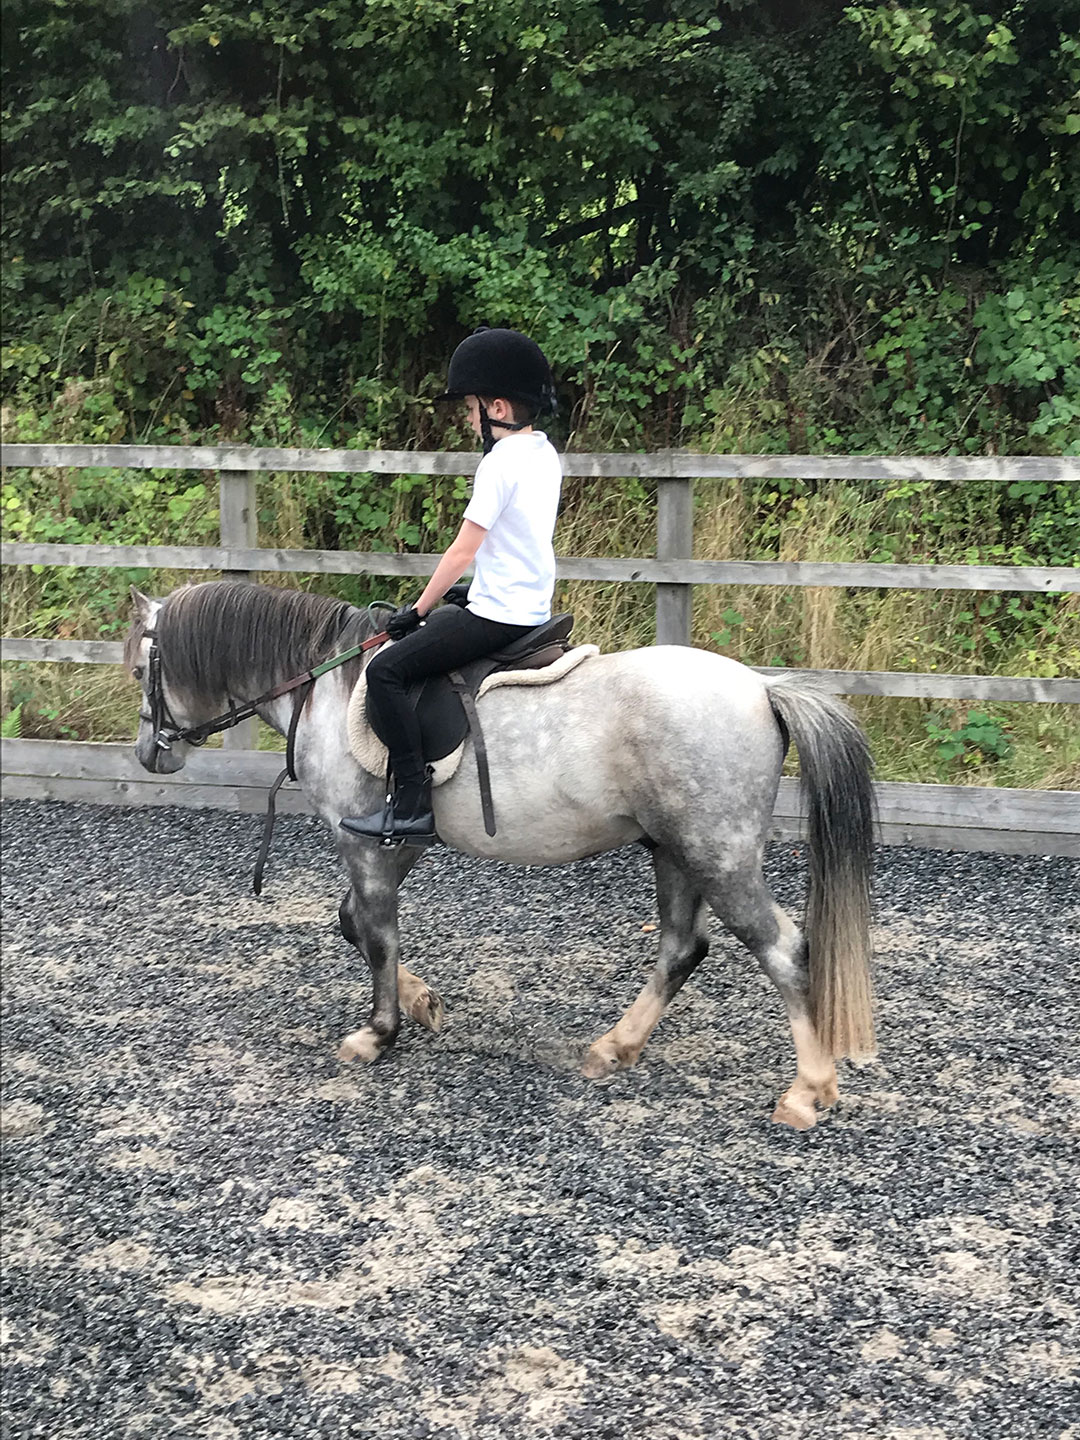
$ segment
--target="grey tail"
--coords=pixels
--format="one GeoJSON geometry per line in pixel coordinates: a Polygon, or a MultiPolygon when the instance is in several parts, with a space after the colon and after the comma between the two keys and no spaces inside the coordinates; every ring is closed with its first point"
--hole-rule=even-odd
{"type": "Polygon", "coordinates": [[[788,732],[797,747],[808,829],[809,883],[805,927],[808,947],[810,1016],[822,1046],[834,1056],[872,1054],[875,1050],[872,983],[870,969],[870,904],[874,836],[873,763],[866,737],[849,708],[837,699],[787,677],[768,683],[769,700],[782,728],[788,732]]]}

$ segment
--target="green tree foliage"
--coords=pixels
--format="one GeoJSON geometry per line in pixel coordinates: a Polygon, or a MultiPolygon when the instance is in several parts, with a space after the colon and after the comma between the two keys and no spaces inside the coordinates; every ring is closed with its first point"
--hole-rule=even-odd
{"type": "Polygon", "coordinates": [[[358,434],[392,443],[432,437],[423,396],[456,338],[481,318],[529,327],[553,355],[574,429],[618,443],[733,442],[733,411],[752,397],[754,442],[766,448],[1079,449],[1080,7],[1076,0],[840,6],[825,1],[573,0],[343,0],[155,5],[144,0],[10,0],[5,7],[5,393],[39,414],[63,395],[87,438],[193,434],[253,437],[286,426],[327,442],[358,434]]]}

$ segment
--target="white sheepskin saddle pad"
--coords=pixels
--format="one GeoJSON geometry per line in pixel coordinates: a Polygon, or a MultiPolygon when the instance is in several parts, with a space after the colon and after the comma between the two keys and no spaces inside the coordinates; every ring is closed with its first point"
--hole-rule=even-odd
{"type": "MultiPolygon", "coordinates": [[[[367,689],[365,671],[357,682],[350,699],[347,718],[348,737],[351,753],[366,772],[379,778],[385,777],[388,761],[387,750],[368,724],[366,713],[367,689]]],[[[538,669],[496,671],[483,681],[477,694],[478,710],[480,700],[494,689],[506,687],[545,686],[555,684],[584,662],[601,654],[598,646],[586,644],[572,648],[551,665],[538,669]]],[[[464,743],[447,756],[433,763],[433,785],[438,786],[450,780],[458,769],[464,750],[464,743]]]]}

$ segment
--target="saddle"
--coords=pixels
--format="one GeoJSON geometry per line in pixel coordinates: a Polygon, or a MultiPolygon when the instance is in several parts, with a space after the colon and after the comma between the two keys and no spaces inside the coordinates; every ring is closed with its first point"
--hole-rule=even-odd
{"type": "MultiPolygon", "coordinates": [[[[472,662],[447,674],[429,677],[409,689],[409,698],[420,722],[424,760],[430,764],[453,753],[463,742],[471,730],[479,757],[483,741],[475,706],[476,695],[484,681],[497,670],[537,670],[549,666],[566,653],[575,618],[570,614],[560,614],[536,627],[502,650],[472,662]]],[[[441,617],[452,613],[445,609],[437,609],[425,620],[426,627],[439,627],[441,617]]],[[[366,712],[368,725],[385,745],[389,738],[374,724],[369,706],[366,712]]]]}

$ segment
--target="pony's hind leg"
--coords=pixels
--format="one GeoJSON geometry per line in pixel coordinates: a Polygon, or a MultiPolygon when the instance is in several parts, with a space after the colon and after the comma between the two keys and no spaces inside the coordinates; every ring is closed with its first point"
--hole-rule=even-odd
{"type": "Polygon", "coordinates": [[[645,987],[614,1027],[591,1045],[581,1069],[588,1078],[603,1078],[617,1070],[635,1064],[666,1007],[708,952],[706,907],[693,883],[666,849],[657,846],[653,856],[661,930],[657,964],[645,987]]]}
{"type": "Polygon", "coordinates": [[[771,1119],[803,1131],[816,1124],[816,1106],[829,1107],[839,1098],[834,1060],[822,1048],[809,1015],[809,987],[805,937],[784,910],[775,902],[759,870],[753,878],[745,870],[725,875],[723,883],[708,895],[718,919],[747,946],[781,995],[790,1022],[797,1060],[796,1079],[780,1099],[771,1119]]]}

